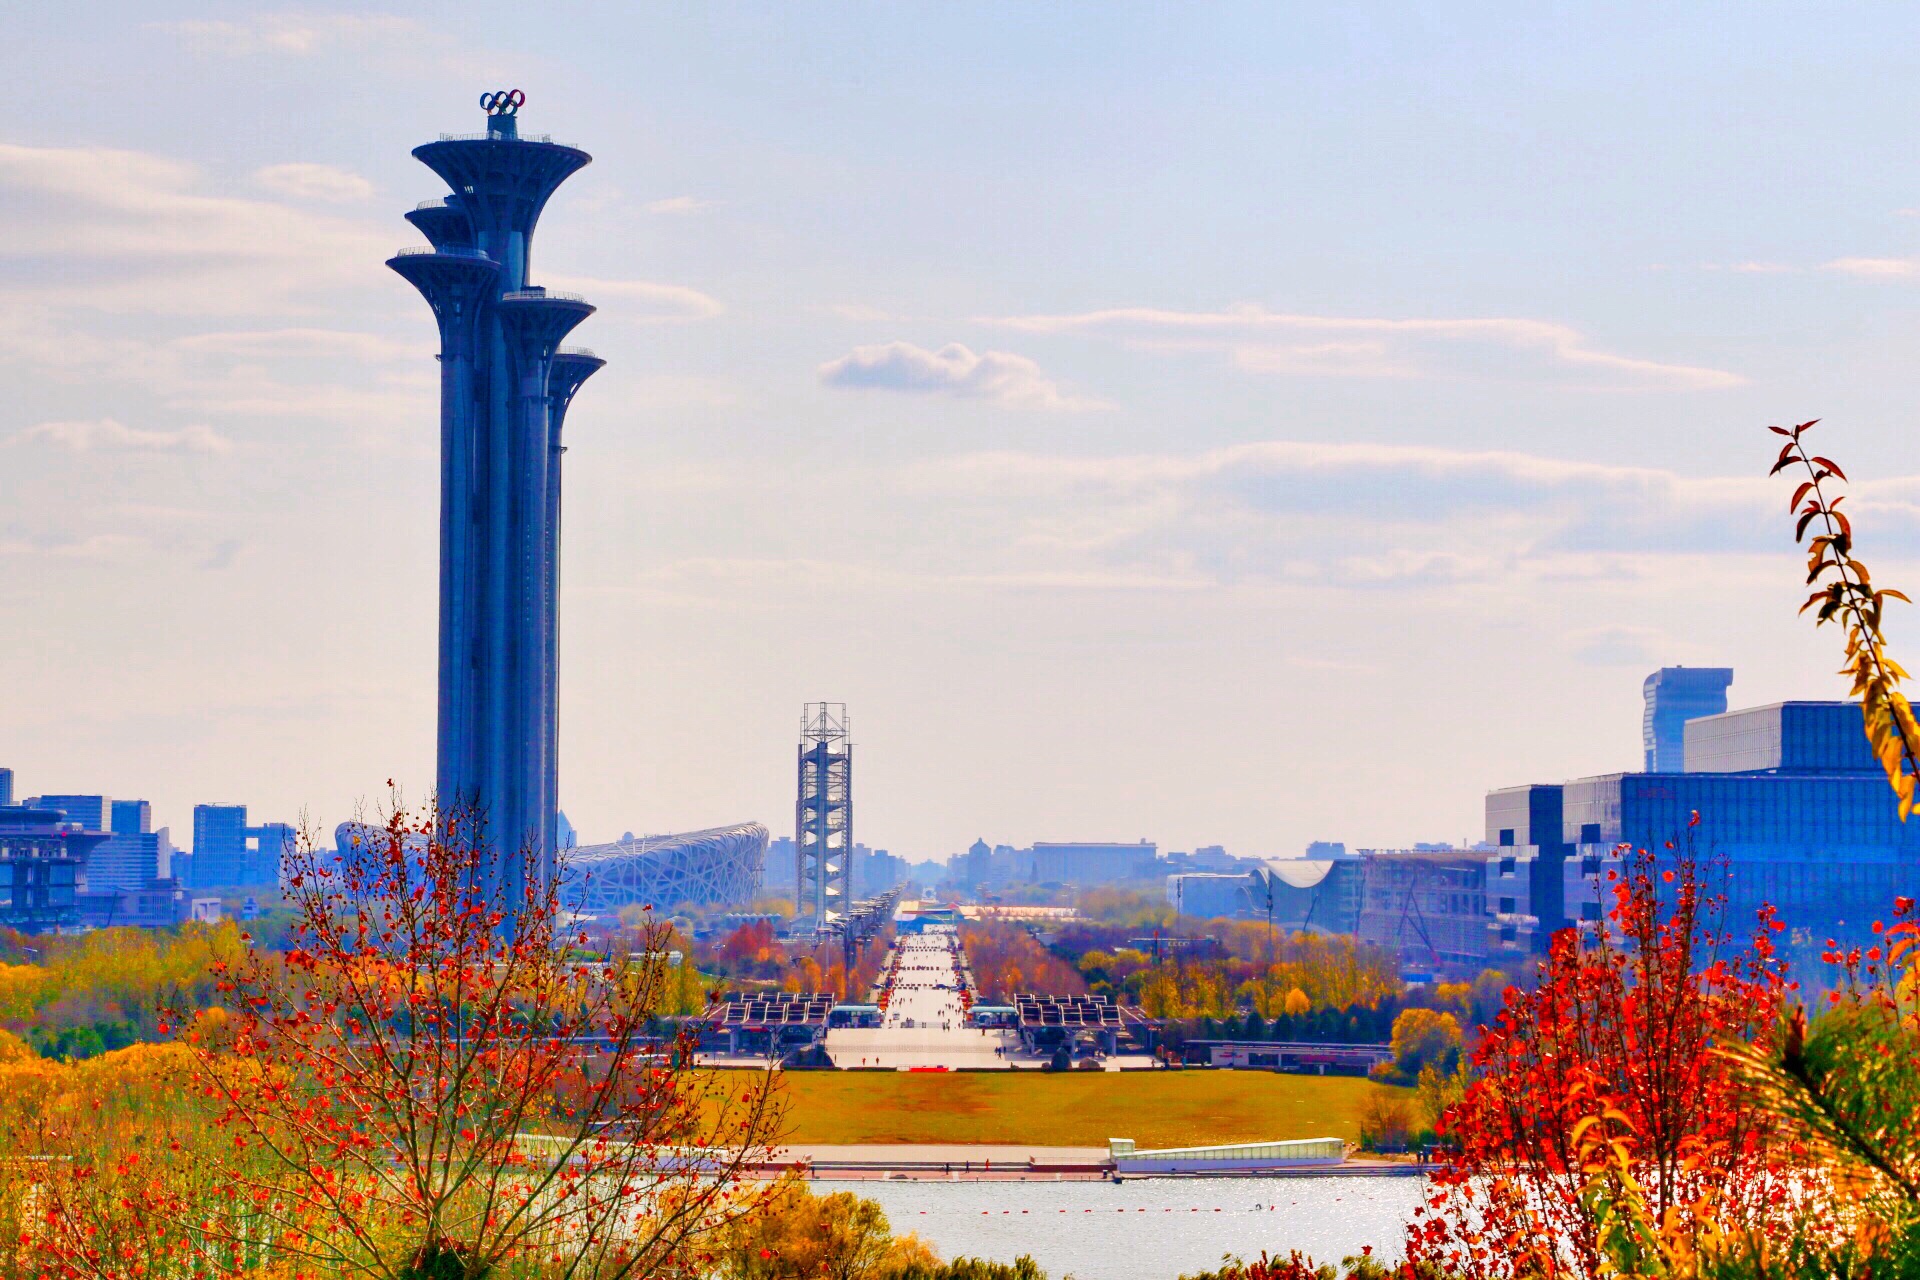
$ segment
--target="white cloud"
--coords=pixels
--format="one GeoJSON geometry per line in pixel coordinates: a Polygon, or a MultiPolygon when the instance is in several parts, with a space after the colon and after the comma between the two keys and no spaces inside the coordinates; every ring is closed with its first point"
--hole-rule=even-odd
{"type": "Polygon", "coordinates": [[[1575,631],[1568,636],[1574,659],[1584,664],[1598,666],[1629,666],[1643,669],[1670,661],[1677,645],[1666,633],[1652,628],[1627,625],[1617,625],[1575,631]]]}
{"type": "Polygon", "coordinates": [[[199,19],[149,23],[150,28],[175,36],[196,53],[241,57],[269,54],[308,57],[331,48],[363,46],[375,42],[402,39],[422,33],[423,27],[415,20],[387,14],[318,14],[285,12],[256,14],[241,20],[199,19]]]}
{"type": "Polygon", "coordinates": [[[1031,591],[1186,592],[1205,590],[1215,584],[1195,576],[1145,574],[1122,571],[1044,569],[967,572],[905,570],[866,562],[810,558],[691,557],[659,565],[636,578],[640,590],[667,596],[711,592],[736,595],[747,584],[816,590],[864,591],[1027,590],[1031,591]]]}
{"type": "Polygon", "coordinates": [[[196,424],[169,431],[129,427],[109,417],[90,421],[61,421],[45,422],[19,430],[10,437],[10,443],[21,444],[41,443],[77,453],[110,452],[140,452],[219,455],[231,453],[234,448],[233,442],[207,426],[196,424]]]}
{"type": "Polygon", "coordinates": [[[1844,257],[1824,264],[1825,269],[1859,277],[1883,279],[1910,278],[1920,273],[1920,260],[1903,258],[1844,257]]]}
{"type": "Polygon", "coordinates": [[[152,154],[94,148],[41,148],[0,144],[0,196],[8,210],[8,236],[0,244],[0,294],[67,309],[85,307],[117,312],[181,314],[282,314],[318,308],[318,294],[345,287],[363,290],[385,283],[380,268],[394,237],[365,224],[270,201],[206,194],[195,167],[152,154]]]}
{"type": "Polygon", "coordinates": [[[218,571],[231,568],[243,547],[242,541],[237,538],[226,538],[220,540],[210,547],[198,563],[200,569],[208,571],[218,571]]]}
{"type": "MultiPolygon", "coordinates": [[[[960,507],[967,527],[997,530],[1032,559],[1031,568],[1205,577],[1215,582],[1311,582],[1333,587],[1452,587],[1520,581],[1614,581],[1670,574],[1679,566],[1757,556],[1771,564],[1794,553],[1782,484],[1762,477],[1694,478],[1663,469],[1568,461],[1515,452],[1378,444],[1269,441],[1206,451],[1094,457],[996,451],[916,464],[895,483],[918,502],[960,507]]],[[[1856,524],[1892,555],[1920,550],[1920,476],[1853,486],[1856,524]]]]}
{"type": "Polygon", "coordinates": [[[580,294],[599,307],[601,317],[640,322],[678,321],[711,319],[723,313],[725,308],[717,299],[690,287],[637,280],[615,280],[581,276],[540,273],[540,281],[554,289],[580,294]]]}
{"type": "Polygon", "coordinates": [[[992,350],[977,354],[962,344],[951,343],[933,352],[903,340],[889,343],[857,347],[851,354],[818,366],[818,375],[827,386],[851,389],[876,389],[983,399],[1011,407],[1063,411],[1079,411],[1111,407],[1098,400],[1066,394],[1028,357],[992,350]]]}
{"type": "Polygon", "coordinates": [[[290,162],[260,168],[253,176],[258,185],[273,193],[301,200],[316,200],[329,203],[351,203],[369,199],[374,193],[373,184],[365,178],[348,170],[325,164],[306,162],[290,162]]]}
{"type": "Polygon", "coordinates": [[[985,318],[983,322],[1034,334],[1077,334],[1114,340],[1144,349],[1217,351],[1229,354],[1240,366],[1253,371],[1343,377],[1402,378],[1436,376],[1481,370],[1494,377],[1527,373],[1526,363],[1543,364],[1557,377],[1572,372],[1606,387],[1681,390],[1718,389],[1743,385],[1746,379],[1729,371],[1643,359],[1598,349],[1575,328],[1555,322],[1523,318],[1381,318],[1281,313],[1250,305],[1217,312],[1185,312],[1143,307],[1117,308],[1083,313],[985,318]]]}
{"type": "Polygon", "coordinates": [[[683,195],[648,202],[642,207],[646,213],[658,215],[678,215],[700,212],[715,207],[718,202],[691,196],[683,195]]]}

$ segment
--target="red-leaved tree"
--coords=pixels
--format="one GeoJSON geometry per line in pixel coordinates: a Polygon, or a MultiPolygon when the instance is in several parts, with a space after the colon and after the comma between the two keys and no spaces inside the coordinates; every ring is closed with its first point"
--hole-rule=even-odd
{"type": "Polygon", "coordinates": [[[1684,838],[1655,853],[1621,846],[1619,867],[1608,874],[1613,901],[1604,922],[1560,932],[1530,992],[1509,988],[1494,1026],[1482,1028],[1471,1059],[1474,1079],[1441,1126],[1447,1145],[1428,1203],[1409,1230],[1408,1256],[1465,1277],[1599,1276],[1625,1253],[1654,1243],[1613,1238],[1624,1226],[1648,1230],[1682,1249],[1696,1225],[1769,1229],[1793,1174],[1777,1160],[1772,1121],[1753,1102],[1720,1045],[1761,1040],[1773,1032],[1789,985],[1771,939],[1781,925],[1764,912],[1743,946],[1720,926],[1724,900],[1704,883],[1725,868],[1694,853],[1695,814],[1684,838]]]}
{"type": "Polygon", "coordinates": [[[241,1232],[271,1258],[333,1274],[469,1280],[515,1265],[551,1276],[602,1280],[699,1272],[704,1239],[750,1201],[741,1175],[766,1157],[780,1117],[769,1073],[697,1071],[687,1044],[652,1033],[669,976],[665,925],[654,926],[626,960],[610,964],[571,948],[555,884],[526,853],[501,852],[466,814],[396,809],[383,828],[370,828],[341,856],[305,840],[287,870],[288,893],[299,919],[293,944],[283,955],[253,949],[218,973],[234,1012],[212,1035],[205,1022],[184,1025],[197,1080],[223,1133],[225,1204],[188,1206],[156,1200],[149,1215],[160,1225],[186,1208],[203,1219],[203,1237],[241,1232]]]}

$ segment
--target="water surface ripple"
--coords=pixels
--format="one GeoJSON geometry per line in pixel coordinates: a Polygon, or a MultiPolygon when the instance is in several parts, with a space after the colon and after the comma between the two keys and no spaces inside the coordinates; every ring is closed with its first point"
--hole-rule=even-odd
{"type": "Polygon", "coordinates": [[[1217,1265],[1223,1254],[1254,1255],[1299,1249],[1326,1263],[1373,1245],[1375,1256],[1397,1258],[1400,1239],[1425,1186],[1424,1178],[1317,1178],[1143,1179],[1121,1182],[816,1182],[819,1193],[845,1189],[880,1202],[896,1232],[915,1232],[946,1258],[966,1254],[1008,1261],[1023,1253],[1031,1255],[1053,1280],[1168,1280],[1217,1265]]]}

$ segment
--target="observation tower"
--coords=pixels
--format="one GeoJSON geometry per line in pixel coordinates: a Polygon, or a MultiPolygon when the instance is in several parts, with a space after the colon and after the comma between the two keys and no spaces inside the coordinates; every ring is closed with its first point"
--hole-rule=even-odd
{"type": "MultiPolygon", "coordinates": [[[[583,150],[518,132],[516,115],[526,96],[516,89],[482,95],[488,126],[483,134],[443,137],[412,150],[451,189],[447,198],[424,202],[406,216],[430,244],[401,251],[386,264],[420,290],[440,329],[441,533],[439,624],[437,793],[444,811],[470,811],[484,823],[481,836],[497,851],[533,849],[533,865],[550,880],[557,837],[557,604],[563,420],[576,391],[604,362],[590,352],[559,345],[595,309],[580,298],[529,283],[532,234],[546,202],[565,179],[591,161],[583,150]]],[[[510,911],[526,890],[523,859],[506,857],[490,888],[497,903],[510,911]]]]}
{"type": "Polygon", "coordinates": [[[850,722],[845,703],[805,703],[798,752],[798,782],[796,808],[796,928],[819,933],[845,928],[852,899],[852,831],[850,722]]]}

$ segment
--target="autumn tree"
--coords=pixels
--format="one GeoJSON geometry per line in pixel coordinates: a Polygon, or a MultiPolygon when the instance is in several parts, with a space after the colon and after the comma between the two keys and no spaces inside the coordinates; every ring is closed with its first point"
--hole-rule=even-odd
{"type": "Polygon", "coordinates": [[[757,1194],[751,1213],[739,1217],[716,1238],[712,1274],[720,1280],[892,1280],[904,1271],[937,1267],[935,1254],[914,1235],[894,1235],[880,1204],[844,1191],[816,1197],[803,1183],[789,1179],[772,1184],[757,1194]]]}
{"type": "Polygon", "coordinates": [[[1656,853],[1622,847],[1622,868],[1610,873],[1613,902],[1604,927],[1556,934],[1532,992],[1508,988],[1503,1010],[1472,1051],[1473,1081],[1444,1118],[1440,1135],[1450,1145],[1426,1210],[1409,1231],[1408,1256],[1472,1277],[1595,1276],[1610,1273],[1609,1233],[1626,1199],[1639,1205],[1634,1220],[1652,1224],[1681,1242],[1728,1225],[1773,1231],[1792,1172],[1772,1160],[1778,1131],[1720,1049],[1727,1043],[1765,1043],[1776,1024],[1788,988],[1771,943],[1778,924],[1764,914],[1744,948],[1721,929],[1721,900],[1705,891],[1689,828],[1686,838],[1656,853]]]}
{"type": "Polygon", "coordinates": [[[984,1001],[1003,1002],[1024,991],[1047,995],[1077,995],[1086,993],[1089,985],[1079,969],[1049,951],[1022,925],[1005,921],[969,922],[961,927],[961,939],[984,1001]]]}
{"type": "MultiPolygon", "coordinates": [[[[252,950],[214,969],[235,1013],[220,1035],[184,1026],[194,1078],[224,1139],[213,1167],[227,1188],[230,1209],[252,1213],[251,1234],[288,1262],[388,1280],[475,1280],[508,1264],[541,1265],[546,1275],[614,1280],[694,1269],[704,1237],[739,1212],[741,1174],[765,1157],[779,1117],[771,1075],[695,1072],[688,1043],[657,1043],[646,1030],[672,986],[665,925],[654,926],[621,964],[581,960],[560,931],[556,879],[540,875],[535,856],[500,852],[466,813],[410,813],[397,806],[383,829],[371,829],[339,858],[304,839],[289,868],[288,894],[299,915],[294,945],[283,957],[252,950]],[[518,883],[526,888],[500,899],[498,885],[518,883]]],[[[157,1199],[143,1215],[162,1230],[179,1206],[157,1199]]]]}
{"type": "Polygon", "coordinates": [[[1463,1041],[1462,1029],[1453,1014],[1415,1006],[1400,1012],[1393,1022],[1390,1045],[1392,1060],[1375,1073],[1381,1078],[1399,1084],[1411,1084],[1429,1066],[1451,1073],[1455,1068],[1463,1041]]]}
{"type": "Polygon", "coordinates": [[[1358,1128],[1361,1147],[1377,1152],[1400,1152],[1406,1149],[1414,1120],[1414,1113],[1406,1098],[1397,1092],[1375,1090],[1368,1093],[1362,1100],[1358,1118],[1358,1128]]]}
{"type": "MultiPolygon", "coordinates": [[[[1821,957],[1834,980],[1819,1006],[1786,1010],[1777,1037],[1729,1046],[1729,1059],[1755,1092],[1756,1101],[1786,1132],[1798,1160],[1818,1170],[1820,1196],[1810,1199],[1797,1231],[1784,1243],[1728,1231],[1720,1259],[1723,1274],[1906,1275],[1920,1273],[1920,1115],[1920,926],[1913,896],[1898,896],[1886,919],[1874,921],[1869,941],[1848,945],[1829,938],[1821,957]]],[[[1796,540],[1807,542],[1807,584],[1816,588],[1802,607],[1821,626],[1834,625],[1844,634],[1844,674],[1861,706],[1864,732],[1906,822],[1916,806],[1920,767],[1920,726],[1901,687],[1908,675],[1887,651],[1883,627],[1886,603],[1907,596],[1876,584],[1855,553],[1853,525],[1834,489],[1847,478],[1837,461],[1810,452],[1805,439],[1814,422],[1769,429],[1784,438],[1772,472],[1792,471],[1796,483],[1789,505],[1796,519],[1796,540]]]]}

